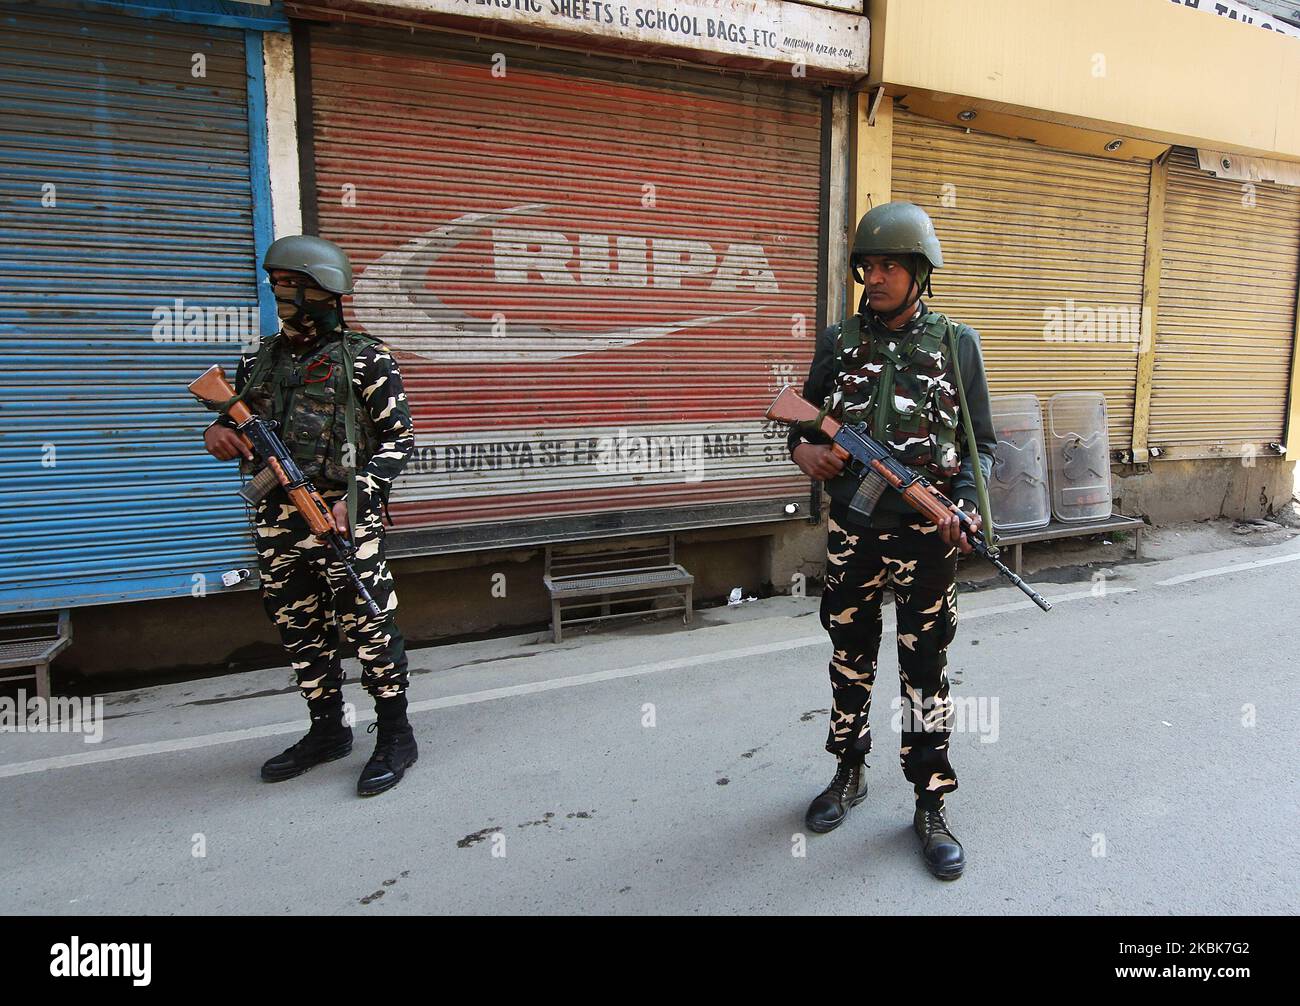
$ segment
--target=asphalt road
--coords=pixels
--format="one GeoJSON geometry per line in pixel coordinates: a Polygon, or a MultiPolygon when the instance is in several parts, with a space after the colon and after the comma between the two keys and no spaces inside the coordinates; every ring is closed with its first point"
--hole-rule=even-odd
{"type": "Polygon", "coordinates": [[[362,712],[354,754],[281,785],[259,783],[258,765],[301,734],[303,711],[285,668],[108,695],[100,744],[70,733],[0,733],[0,912],[45,914],[750,913],[878,914],[975,913],[1295,913],[1300,905],[1300,852],[1296,836],[1300,539],[1287,543],[1119,565],[1100,588],[1087,581],[1037,584],[1058,606],[1044,615],[1009,588],[965,592],[950,664],[955,696],[969,714],[951,744],[961,788],[949,798],[950,822],[968,852],[967,875],[952,884],[931,879],[919,859],[889,700],[896,694],[892,631],[885,638],[873,720],[877,748],[868,758],[871,797],[832,835],[803,835],[802,811],[835,769],[823,750],[830,693],[815,599],[780,598],[699,614],[692,630],[666,624],[587,635],[557,647],[531,636],[414,651],[412,694],[422,757],[397,790],[365,801],[352,789],[374,739],[363,732],[365,695],[347,685],[362,712]]]}

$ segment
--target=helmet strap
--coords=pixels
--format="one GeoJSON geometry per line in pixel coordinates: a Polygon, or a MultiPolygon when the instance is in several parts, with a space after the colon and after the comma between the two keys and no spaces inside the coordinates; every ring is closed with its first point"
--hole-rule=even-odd
{"type": "MultiPolygon", "coordinates": [[[[876,316],[887,325],[895,319],[911,311],[929,287],[929,271],[923,283],[917,279],[920,268],[919,256],[912,255],[904,265],[907,270],[911,280],[908,295],[900,306],[891,312],[875,312],[876,316]],[[915,289],[915,297],[911,294],[915,289]]],[[[859,306],[859,313],[863,313],[868,306],[867,293],[864,288],[863,296],[859,306]]]]}
{"type": "MultiPolygon", "coordinates": [[[[873,312],[887,324],[899,316],[911,310],[923,296],[932,296],[931,280],[934,270],[923,256],[912,253],[903,263],[911,279],[908,296],[900,307],[889,313],[873,312]],[[917,278],[923,271],[924,279],[917,278]],[[916,296],[911,295],[913,289],[916,289],[916,296]]],[[[857,308],[858,314],[865,314],[868,309],[868,298],[865,277],[860,264],[851,258],[850,267],[854,280],[864,288],[857,308]]]]}
{"type": "Polygon", "coordinates": [[[911,296],[909,290],[909,296],[900,307],[890,312],[875,312],[880,319],[887,324],[891,322],[900,316],[907,314],[912,311],[920,300],[922,292],[914,279],[913,286],[916,290],[916,296],[911,296]]]}

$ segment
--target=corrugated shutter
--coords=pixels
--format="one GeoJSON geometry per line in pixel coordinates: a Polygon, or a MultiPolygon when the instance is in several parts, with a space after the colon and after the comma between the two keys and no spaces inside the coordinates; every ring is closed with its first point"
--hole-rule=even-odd
{"type": "Polygon", "coordinates": [[[902,112],[895,115],[892,198],[918,203],[933,216],[946,264],[935,276],[933,307],[979,330],[992,394],[1035,393],[1044,401],[1056,392],[1094,390],[1106,394],[1112,450],[1127,447],[1131,440],[1137,355],[1140,344],[1142,288],[1150,166],[1041,148],[1030,142],[970,132],[902,112]]]}
{"type": "MultiPolygon", "coordinates": [[[[209,420],[184,387],[212,362],[234,362],[236,343],[168,342],[167,310],[221,308],[227,324],[257,324],[244,32],[231,29],[8,5],[0,9],[0,465],[0,521],[4,558],[0,566],[0,608],[39,608],[191,593],[196,573],[211,577],[254,559],[233,469],[204,455],[200,433],[209,420]]],[[[179,338],[213,338],[213,326],[180,329],[179,338]]]]}
{"type": "Polygon", "coordinates": [[[348,249],[360,274],[351,310],[358,324],[394,347],[403,368],[420,447],[393,495],[398,526],[452,526],[741,500],[803,501],[809,485],[783,454],[783,434],[761,418],[778,388],[801,380],[813,352],[818,296],[821,99],[806,85],[730,77],[452,37],[313,26],[310,54],[319,230],[348,249]],[[638,471],[638,437],[653,449],[685,451],[685,462],[659,461],[660,471],[638,471]],[[624,441],[632,452],[626,459],[610,454],[599,453],[624,441]]]}
{"type": "Polygon", "coordinates": [[[1149,442],[1175,456],[1203,453],[1282,441],[1285,426],[1300,260],[1300,190],[1262,182],[1250,184],[1215,178],[1199,169],[1195,153],[1176,147],[1169,159],[1149,442]]]}

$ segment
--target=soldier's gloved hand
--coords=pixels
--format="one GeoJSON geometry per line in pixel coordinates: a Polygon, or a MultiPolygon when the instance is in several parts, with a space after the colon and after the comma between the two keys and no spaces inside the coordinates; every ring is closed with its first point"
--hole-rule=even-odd
{"type": "Polygon", "coordinates": [[[336,527],[340,535],[346,538],[350,538],[350,529],[348,521],[347,504],[346,499],[335,502],[332,508],[332,513],[336,527]]]}
{"type": "Polygon", "coordinates": [[[830,445],[802,443],[795,448],[791,457],[802,472],[811,478],[826,481],[835,477],[843,470],[844,461],[833,453],[830,445]]]}
{"type": "MultiPolygon", "coordinates": [[[[941,539],[948,545],[958,547],[963,554],[971,552],[973,548],[961,524],[960,518],[955,514],[950,513],[947,518],[938,523],[941,539]]],[[[981,524],[981,518],[974,510],[973,505],[964,500],[958,500],[958,506],[970,515],[973,531],[979,531],[981,524]]]]}
{"type": "Polygon", "coordinates": [[[239,434],[225,426],[214,424],[205,431],[204,438],[205,447],[210,454],[219,460],[226,461],[241,457],[252,460],[252,453],[239,434]]]}

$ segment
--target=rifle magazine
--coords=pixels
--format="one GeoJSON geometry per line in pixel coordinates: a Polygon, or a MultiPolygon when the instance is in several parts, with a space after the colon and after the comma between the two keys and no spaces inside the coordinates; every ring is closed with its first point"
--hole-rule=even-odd
{"type": "Polygon", "coordinates": [[[255,506],[259,503],[275,488],[280,485],[278,475],[268,466],[263,468],[240,487],[239,494],[250,506],[255,506]]]}
{"type": "Polygon", "coordinates": [[[865,518],[869,518],[884,492],[889,486],[887,480],[873,469],[868,471],[859,484],[849,505],[850,510],[865,518]]]}

